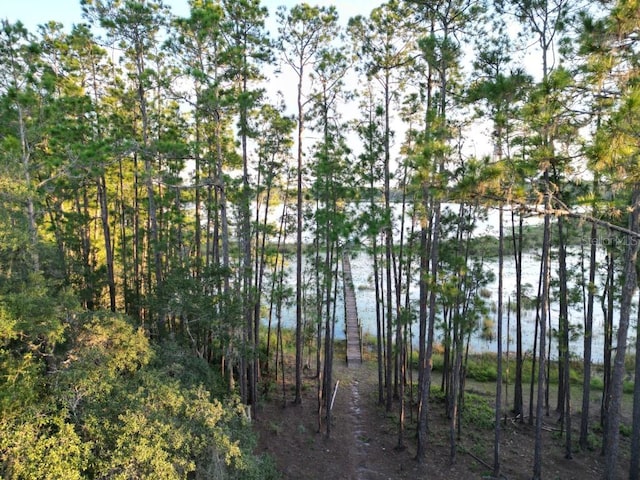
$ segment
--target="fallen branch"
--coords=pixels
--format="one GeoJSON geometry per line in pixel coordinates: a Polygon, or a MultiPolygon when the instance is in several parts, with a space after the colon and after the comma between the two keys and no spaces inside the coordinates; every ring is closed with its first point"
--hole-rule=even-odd
{"type": "MultiPolygon", "coordinates": [[[[469,450],[465,449],[464,453],[465,453],[470,456],[478,462],[480,463],[488,469],[492,470],[493,466],[490,465],[479,457],[470,452],[469,450]]],[[[499,478],[502,478],[506,480],[508,480],[508,479],[505,475],[501,473],[499,478]]]]}
{"type": "Polygon", "coordinates": [[[339,384],[339,380],[337,380],[335,386],[332,397],[329,410],[331,412],[333,408],[334,403],[336,396],[339,384]]]}

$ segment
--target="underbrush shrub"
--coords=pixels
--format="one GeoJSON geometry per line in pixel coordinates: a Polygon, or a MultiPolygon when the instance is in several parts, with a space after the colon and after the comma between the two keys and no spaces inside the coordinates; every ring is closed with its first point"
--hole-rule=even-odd
{"type": "MultiPolygon", "coordinates": [[[[267,355],[267,344],[269,344],[270,354],[273,355],[278,344],[277,329],[274,321],[269,332],[264,325],[261,329],[259,340],[259,355],[262,360],[266,359],[267,355]]],[[[281,330],[282,344],[284,349],[285,355],[291,353],[295,353],[295,330],[291,328],[282,328],[281,330]]]]}
{"type": "Polygon", "coordinates": [[[364,347],[367,347],[373,349],[376,347],[377,343],[377,336],[367,331],[364,331],[362,337],[362,342],[364,347]]]}
{"type": "Polygon", "coordinates": [[[435,352],[432,356],[432,371],[439,372],[443,372],[444,368],[444,355],[442,354],[435,354],[435,352]]]}
{"type": "Polygon", "coordinates": [[[597,451],[601,450],[602,446],[602,436],[595,433],[595,432],[591,431],[588,433],[587,440],[587,449],[591,451],[597,451]]]}
{"type": "Polygon", "coordinates": [[[432,385],[430,391],[430,399],[431,401],[444,404],[446,399],[445,394],[445,392],[439,387],[432,385]]]}
{"type": "MultiPolygon", "coordinates": [[[[440,344],[434,344],[433,348],[432,359],[432,371],[437,372],[442,372],[444,367],[444,347],[440,344]]],[[[420,366],[419,361],[419,351],[417,349],[412,350],[411,355],[409,360],[411,368],[418,370],[420,366]]]]}
{"type": "Polygon", "coordinates": [[[497,379],[497,368],[495,362],[491,363],[483,359],[471,361],[467,364],[466,376],[469,378],[481,382],[495,382],[497,379]]]}
{"type": "Polygon", "coordinates": [[[495,411],[487,399],[479,395],[472,393],[465,393],[461,416],[463,425],[481,429],[490,430],[494,428],[495,416],[495,411]]]}
{"type": "Polygon", "coordinates": [[[583,379],[583,372],[572,368],[569,372],[570,378],[570,383],[573,385],[582,385],[583,379]]]}
{"type": "Polygon", "coordinates": [[[602,391],[604,388],[604,382],[602,378],[598,377],[592,377],[590,380],[590,386],[592,390],[602,391]]]}
{"type": "Polygon", "coordinates": [[[632,426],[627,424],[621,423],[619,429],[621,437],[622,436],[626,438],[630,438],[632,434],[632,426]]]}
{"type": "Polygon", "coordinates": [[[634,372],[635,370],[635,358],[636,354],[635,350],[631,349],[630,349],[625,356],[624,361],[625,367],[625,371],[630,372],[634,372]]]}
{"type": "Polygon", "coordinates": [[[261,392],[260,396],[263,400],[267,401],[271,400],[272,396],[278,392],[278,388],[279,386],[276,382],[274,376],[269,376],[263,375],[259,382],[259,391],[261,392]]]}

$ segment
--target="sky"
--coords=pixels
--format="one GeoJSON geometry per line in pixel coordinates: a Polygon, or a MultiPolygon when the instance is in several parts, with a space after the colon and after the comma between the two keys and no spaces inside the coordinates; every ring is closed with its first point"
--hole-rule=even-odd
{"type": "MultiPolygon", "coordinates": [[[[7,19],[13,23],[18,20],[22,21],[29,30],[35,32],[38,25],[44,24],[51,20],[59,21],[68,29],[74,24],[81,23],[83,19],[79,0],[0,0],[0,19],[7,19]]],[[[368,15],[371,10],[383,2],[381,0],[307,0],[311,4],[321,6],[337,5],[341,21],[345,23],[349,18],[359,14],[368,15]]],[[[282,4],[289,8],[303,0],[262,0],[262,5],[269,9],[271,19],[275,18],[275,9],[282,4]]],[[[177,15],[184,16],[188,15],[188,0],[165,0],[166,4],[171,7],[172,12],[177,15]]]]}
{"type": "MultiPolygon", "coordinates": [[[[80,0],[0,0],[0,19],[7,19],[12,23],[19,20],[34,34],[37,30],[37,26],[44,24],[52,20],[62,23],[68,32],[72,25],[83,22],[80,0]]],[[[275,14],[277,7],[283,5],[288,8],[304,1],[312,5],[323,6],[335,5],[338,11],[340,23],[345,27],[350,17],[358,15],[369,16],[371,10],[382,4],[385,0],[262,0],[261,4],[269,9],[269,16],[265,25],[271,32],[272,39],[277,36],[275,14]]],[[[291,109],[295,102],[295,79],[292,72],[287,72],[286,69],[269,83],[266,88],[269,95],[275,98],[275,92],[280,91],[284,92],[285,101],[288,106],[287,113],[294,113],[291,109]]],[[[186,17],[189,13],[189,0],[164,0],[165,4],[170,7],[173,14],[186,17]]],[[[353,117],[355,113],[354,107],[344,110],[345,117],[353,117]]],[[[474,140],[472,147],[474,155],[482,152],[476,151],[476,144],[474,140]]]]}
{"type": "MultiPolygon", "coordinates": [[[[0,19],[7,19],[12,23],[19,20],[33,33],[37,33],[37,27],[52,20],[62,23],[66,31],[70,30],[73,25],[83,22],[80,0],[0,0],[0,19]]],[[[270,30],[272,39],[277,36],[276,9],[283,4],[288,9],[304,1],[316,6],[328,6],[335,5],[338,10],[340,23],[345,26],[350,18],[359,15],[368,16],[372,9],[380,5],[384,0],[261,0],[261,4],[269,9],[269,15],[266,22],[266,27],[270,30]]],[[[286,104],[290,107],[295,104],[295,98],[286,98],[295,92],[295,80],[292,72],[282,71],[278,76],[277,81],[267,84],[267,90],[272,97],[279,90],[284,92],[286,104]]],[[[185,17],[189,15],[189,0],[164,0],[165,4],[170,7],[173,14],[185,17]]]]}
{"type": "MultiPolygon", "coordinates": [[[[0,19],[8,19],[11,23],[20,20],[32,32],[37,32],[37,26],[53,20],[62,23],[68,32],[72,25],[83,22],[80,0],[0,0],[0,19]]],[[[265,25],[271,32],[272,39],[277,36],[275,14],[277,7],[283,5],[288,8],[305,1],[313,5],[324,6],[335,5],[338,10],[340,23],[345,27],[350,17],[358,15],[369,16],[371,10],[383,3],[384,0],[262,0],[261,4],[269,9],[269,16],[265,25]]],[[[277,91],[284,92],[285,101],[288,106],[287,113],[294,113],[291,109],[294,104],[295,82],[294,74],[285,70],[266,85],[268,95],[274,97],[277,91]]],[[[184,16],[189,15],[189,0],[163,0],[175,15],[184,16]]],[[[477,145],[475,140],[471,148],[474,154],[481,154],[486,149],[483,142],[477,145]],[[476,152],[476,147],[481,148],[476,152]]],[[[343,113],[347,117],[352,117],[356,114],[351,108],[347,108],[343,113]]]]}

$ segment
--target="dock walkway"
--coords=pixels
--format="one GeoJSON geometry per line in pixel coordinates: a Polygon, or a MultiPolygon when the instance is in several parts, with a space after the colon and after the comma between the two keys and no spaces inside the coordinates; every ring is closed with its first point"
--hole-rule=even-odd
{"type": "Polygon", "coordinates": [[[357,307],[351,272],[351,266],[349,258],[349,253],[345,252],[342,259],[343,267],[344,300],[345,310],[345,326],[347,346],[346,350],[347,364],[362,363],[362,347],[361,330],[357,311],[357,307]]]}

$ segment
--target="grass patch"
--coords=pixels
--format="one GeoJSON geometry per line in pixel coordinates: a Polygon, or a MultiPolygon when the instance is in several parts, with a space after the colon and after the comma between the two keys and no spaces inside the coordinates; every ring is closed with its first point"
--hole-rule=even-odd
{"type": "Polygon", "coordinates": [[[494,429],[495,419],[495,411],[487,399],[479,395],[472,393],[465,393],[464,402],[462,409],[462,424],[468,426],[489,430],[494,429]]]}

